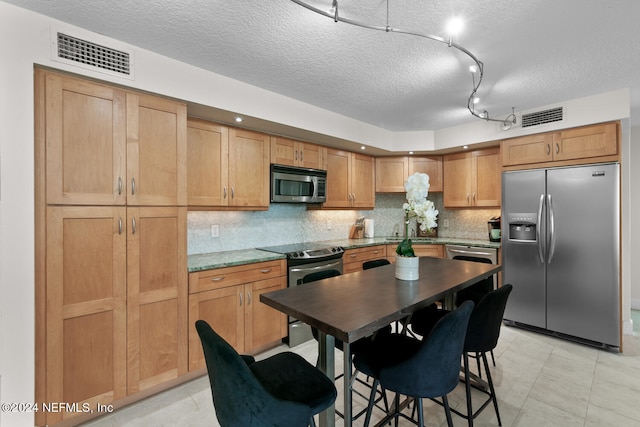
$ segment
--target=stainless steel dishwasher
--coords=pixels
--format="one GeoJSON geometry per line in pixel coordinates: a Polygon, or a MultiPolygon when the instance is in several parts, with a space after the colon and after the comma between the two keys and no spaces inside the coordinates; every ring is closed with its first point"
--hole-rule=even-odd
{"type": "MultiPolygon", "coordinates": [[[[475,262],[479,262],[493,264],[497,264],[498,262],[497,248],[489,248],[472,246],[454,245],[445,245],[446,257],[448,259],[456,259],[475,262]]],[[[494,283],[494,289],[497,288],[497,275],[494,275],[493,279],[494,283]]]]}

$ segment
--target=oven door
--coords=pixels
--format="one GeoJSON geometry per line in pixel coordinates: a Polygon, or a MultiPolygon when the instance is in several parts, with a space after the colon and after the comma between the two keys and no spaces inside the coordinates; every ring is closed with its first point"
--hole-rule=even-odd
{"type": "MultiPolygon", "coordinates": [[[[320,271],[331,270],[336,270],[343,274],[343,260],[340,258],[292,266],[288,267],[288,286],[297,286],[302,284],[302,280],[306,275],[320,271]]],[[[310,326],[290,316],[288,320],[289,346],[292,347],[299,345],[313,338],[310,326]]]]}

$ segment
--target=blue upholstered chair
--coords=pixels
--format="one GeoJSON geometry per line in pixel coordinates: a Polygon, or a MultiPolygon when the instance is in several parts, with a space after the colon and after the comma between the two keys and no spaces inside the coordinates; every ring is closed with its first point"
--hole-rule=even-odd
{"type": "Polygon", "coordinates": [[[291,352],[280,353],[258,362],[252,356],[241,356],[203,320],[199,320],[194,324],[201,339],[217,418],[221,427],[252,427],[261,426],[300,427],[314,425],[313,416],[328,408],[336,400],[337,392],[335,386],[325,375],[299,355],[291,352]]]}
{"type": "Polygon", "coordinates": [[[400,412],[399,395],[404,395],[415,399],[418,412],[418,426],[424,426],[422,398],[442,398],[449,427],[453,425],[447,398],[447,394],[453,390],[459,382],[460,364],[469,318],[474,305],[472,301],[467,301],[454,311],[445,316],[438,322],[429,336],[422,341],[404,334],[391,334],[375,341],[370,351],[355,355],[354,362],[356,369],[374,378],[374,388],[372,392],[365,421],[365,426],[369,425],[375,388],[379,385],[384,389],[396,393],[395,412],[387,416],[391,418],[408,417],[400,412]]]}
{"type": "MultiPolygon", "coordinates": [[[[473,420],[489,403],[493,402],[499,426],[501,422],[496,395],[486,355],[487,352],[491,352],[496,346],[498,341],[502,320],[508,297],[512,290],[512,284],[506,284],[501,287],[488,293],[479,300],[472,313],[467,331],[464,348],[463,361],[467,399],[467,414],[454,410],[453,412],[467,419],[469,426],[473,426],[473,420]],[[489,389],[488,391],[483,387],[476,387],[472,381],[469,369],[469,358],[472,354],[478,360],[482,359],[489,389]],[[471,392],[471,386],[485,393],[488,397],[484,403],[474,412],[472,403],[471,392]]],[[[425,310],[421,312],[421,316],[413,319],[412,327],[414,332],[427,337],[438,320],[450,313],[446,310],[438,310],[425,310]]],[[[480,366],[478,362],[478,373],[481,374],[480,366]]]]}

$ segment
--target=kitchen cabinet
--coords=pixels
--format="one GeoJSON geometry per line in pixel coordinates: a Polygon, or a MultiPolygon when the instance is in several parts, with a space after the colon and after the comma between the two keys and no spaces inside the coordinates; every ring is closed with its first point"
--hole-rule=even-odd
{"type": "Polygon", "coordinates": [[[444,206],[449,208],[472,207],[500,207],[501,199],[501,187],[500,148],[491,148],[468,152],[464,152],[445,155],[443,163],[444,187],[444,206]]]}
{"type": "Polygon", "coordinates": [[[327,198],[322,208],[342,208],[373,209],[375,204],[375,163],[373,157],[330,148],[326,148],[327,184],[327,198]]]}
{"type": "MultiPolygon", "coordinates": [[[[417,244],[414,242],[413,246],[414,252],[416,256],[426,256],[438,258],[444,258],[444,245],[434,244],[417,244]]],[[[396,252],[397,244],[391,244],[386,246],[387,259],[392,262],[395,262],[396,258],[396,252]]]]}
{"type": "MultiPolygon", "coordinates": [[[[109,404],[126,396],[127,333],[126,328],[126,235],[123,222],[126,218],[126,207],[51,206],[46,208],[47,229],[46,244],[46,341],[36,343],[36,351],[46,354],[46,371],[37,373],[45,376],[44,402],[60,402],[87,403],[94,409],[97,403],[109,404]]],[[[61,411],[42,414],[48,424],[58,423],[75,415],[61,411]]]]}
{"type": "Polygon", "coordinates": [[[46,72],[44,95],[46,122],[45,128],[46,152],[47,204],[89,205],[184,205],[186,201],[186,180],[184,172],[186,165],[186,106],[178,102],[153,96],[134,93],[72,77],[46,72]]]}
{"type": "Polygon", "coordinates": [[[260,294],[286,288],[286,260],[277,260],[196,272],[189,274],[189,371],[205,368],[205,363],[199,337],[193,325],[200,319],[207,321],[217,332],[239,352],[254,354],[280,342],[287,334],[287,317],[282,313],[261,303],[260,294]]]}
{"type": "Polygon", "coordinates": [[[129,207],[127,211],[127,353],[127,378],[128,394],[133,394],[186,374],[188,369],[187,304],[187,270],[186,207],[129,207]]]}
{"type": "Polygon", "coordinates": [[[387,257],[385,245],[377,245],[375,246],[370,246],[345,250],[343,257],[343,274],[345,274],[363,270],[362,265],[365,261],[377,259],[383,259],[387,257]]]}
{"type": "MultiPolygon", "coordinates": [[[[88,403],[92,408],[129,399],[141,391],[154,390],[188,372],[186,221],[186,106],[178,102],[36,69],[35,78],[35,142],[36,246],[45,248],[36,250],[36,399],[40,402],[88,403]]],[[[78,413],[61,411],[36,414],[36,424],[52,425],[63,421],[73,423],[78,413]]]]}
{"type": "Polygon", "coordinates": [[[187,205],[192,206],[226,206],[228,201],[228,127],[202,120],[188,118],[187,126],[187,205]]]}
{"type": "Polygon", "coordinates": [[[188,144],[187,169],[187,180],[188,206],[193,207],[231,207],[239,209],[267,209],[269,205],[270,175],[269,163],[270,143],[269,136],[261,133],[228,127],[202,120],[189,118],[187,125],[188,144]]]}
{"type": "Polygon", "coordinates": [[[323,150],[321,146],[313,144],[294,140],[277,136],[271,136],[271,163],[292,166],[317,169],[324,169],[324,165],[323,150]]]}
{"type": "Polygon", "coordinates": [[[619,127],[617,122],[606,123],[586,126],[508,139],[502,141],[502,165],[506,167],[511,166],[545,164],[551,162],[551,166],[556,165],[562,165],[581,164],[587,162],[615,160],[618,153],[618,141],[619,127]]]}
{"type": "Polygon", "coordinates": [[[417,172],[429,174],[430,185],[429,192],[439,192],[443,191],[442,180],[442,156],[431,156],[409,157],[403,157],[380,157],[376,158],[376,192],[385,193],[401,193],[406,192],[404,185],[409,176],[417,172]]]}

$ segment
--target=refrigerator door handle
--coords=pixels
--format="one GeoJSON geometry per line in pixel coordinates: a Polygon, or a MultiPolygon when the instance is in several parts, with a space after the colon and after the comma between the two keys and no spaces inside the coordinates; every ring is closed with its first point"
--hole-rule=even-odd
{"type": "Polygon", "coordinates": [[[554,213],[554,211],[551,194],[548,194],[549,215],[550,237],[550,246],[548,258],[547,263],[550,264],[553,258],[555,250],[556,240],[556,235],[554,213]]]}
{"type": "Polygon", "coordinates": [[[539,203],[537,218],[536,235],[536,239],[538,246],[538,253],[540,261],[543,265],[545,262],[545,257],[543,251],[543,245],[540,239],[540,233],[542,220],[542,216],[544,203],[544,194],[541,194],[540,198],[539,203]]]}

